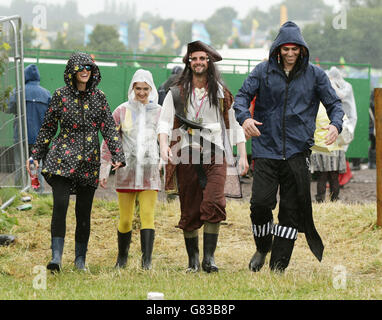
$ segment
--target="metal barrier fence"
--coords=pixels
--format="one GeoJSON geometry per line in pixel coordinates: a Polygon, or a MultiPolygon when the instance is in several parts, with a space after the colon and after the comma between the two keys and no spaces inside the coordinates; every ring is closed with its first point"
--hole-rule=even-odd
{"type": "MultiPolygon", "coordinates": [[[[131,67],[140,68],[168,70],[167,76],[170,74],[173,67],[178,65],[183,67],[182,57],[174,55],[164,55],[150,54],[132,53],[110,52],[106,52],[86,51],[94,57],[98,64],[105,66],[131,67]]],[[[62,59],[67,60],[73,52],[72,50],[44,49],[35,48],[25,48],[25,57],[32,57],[35,59],[35,63],[54,63],[55,60],[59,64],[62,59]]],[[[247,74],[262,60],[256,59],[243,59],[224,57],[223,61],[217,62],[217,64],[221,73],[236,74],[247,74]]]]}
{"type": "Polygon", "coordinates": [[[8,17],[0,17],[0,95],[1,99],[0,110],[0,188],[17,188],[23,190],[29,187],[29,177],[25,169],[25,165],[28,154],[27,125],[26,118],[24,72],[23,39],[22,30],[22,21],[20,16],[12,16],[8,17]],[[12,139],[8,139],[11,135],[12,139]]]}

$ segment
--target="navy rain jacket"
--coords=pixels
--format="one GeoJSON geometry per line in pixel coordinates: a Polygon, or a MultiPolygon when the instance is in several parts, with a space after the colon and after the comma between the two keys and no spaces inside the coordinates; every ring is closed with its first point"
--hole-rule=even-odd
{"type": "MultiPolygon", "coordinates": [[[[25,68],[24,72],[25,84],[25,94],[26,106],[27,122],[28,140],[28,144],[31,145],[35,143],[38,134],[43,122],[45,114],[51,100],[51,95],[48,90],[40,86],[40,74],[36,65],[32,64],[25,68]]],[[[16,95],[14,93],[10,100],[10,108],[9,112],[13,113],[17,115],[16,95]]],[[[18,140],[18,123],[16,120],[14,124],[15,133],[14,138],[16,143],[18,140]]]]}
{"type": "Polygon", "coordinates": [[[246,119],[251,117],[249,109],[251,102],[256,95],[254,119],[264,124],[258,127],[262,135],[252,138],[252,158],[288,159],[295,154],[306,151],[314,144],[315,123],[320,101],[325,107],[332,125],[337,127],[339,134],[342,130],[342,119],[344,115],[340,99],[336,94],[324,70],[314,65],[309,62],[309,50],[298,26],[289,20],[281,28],[270,49],[269,60],[258,64],[244,82],[235,98],[234,107],[236,118],[241,126],[246,119]],[[304,54],[297,71],[288,79],[277,59],[278,48],[285,43],[294,43],[304,47],[304,54]]]}

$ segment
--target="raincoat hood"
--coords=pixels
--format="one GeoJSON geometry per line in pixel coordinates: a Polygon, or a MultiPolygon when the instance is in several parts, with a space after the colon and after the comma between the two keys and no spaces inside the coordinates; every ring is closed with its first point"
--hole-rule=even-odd
{"type": "Polygon", "coordinates": [[[40,82],[40,74],[38,69],[36,65],[32,64],[30,65],[29,65],[24,69],[24,73],[25,83],[27,83],[31,81],[36,81],[40,82]]]}
{"type": "Polygon", "coordinates": [[[272,45],[270,50],[269,57],[270,60],[277,55],[278,48],[284,44],[293,43],[299,45],[303,47],[304,62],[309,60],[309,49],[302,35],[300,28],[292,21],[288,21],[282,25],[277,36],[272,45]]]}
{"type": "Polygon", "coordinates": [[[68,60],[64,74],[64,80],[67,86],[71,87],[77,91],[75,84],[75,78],[79,68],[82,65],[89,65],[92,67],[91,71],[91,75],[89,80],[87,84],[87,90],[91,89],[95,89],[98,84],[99,84],[101,80],[101,76],[100,71],[98,67],[94,62],[93,58],[89,54],[80,52],[74,52],[68,60]]]}
{"type": "Polygon", "coordinates": [[[339,69],[335,67],[331,67],[327,72],[327,74],[330,80],[333,87],[336,91],[337,95],[342,99],[344,95],[343,92],[341,95],[341,90],[343,90],[347,89],[347,83],[344,79],[339,69]]]}
{"type": "Polygon", "coordinates": [[[146,70],[140,69],[135,72],[135,73],[130,83],[130,85],[128,91],[128,98],[131,102],[135,100],[135,93],[133,89],[133,87],[134,83],[139,82],[144,82],[148,84],[151,88],[151,91],[148,98],[150,104],[151,103],[157,104],[158,102],[158,93],[155,85],[153,79],[151,72],[146,70]]]}
{"type": "Polygon", "coordinates": [[[331,67],[327,72],[329,79],[334,90],[341,100],[343,110],[346,116],[343,122],[343,129],[337,140],[338,143],[343,146],[345,153],[347,150],[348,146],[353,140],[358,117],[357,115],[356,104],[353,91],[352,85],[345,80],[342,75],[340,70],[335,67],[331,67]]]}

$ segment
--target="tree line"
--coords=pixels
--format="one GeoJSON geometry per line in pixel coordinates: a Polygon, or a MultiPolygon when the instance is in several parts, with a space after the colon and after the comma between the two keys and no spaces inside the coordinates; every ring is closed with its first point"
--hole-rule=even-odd
{"type": "MultiPolygon", "coordinates": [[[[285,5],[288,11],[288,19],[294,21],[300,25],[305,39],[309,46],[311,59],[318,59],[322,61],[339,61],[340,56],[350,63],[369,63],[376,68],[382,68],[382,23],[382,0],[354,0],[342,1],[346,7],[343,12],[346,28],[335,28],[332,23],[341,12],[334,12],[333,7],[326,5],[323,0],[300,1],[296,0],[280,0],[280,4],[270,7],[268,11],[262,11],[256,7],[248,8],[248,14],[242,19],[238,19],[238,12],[232,7],[226,7],[218,8],[209,18],[202,21],[210,35],[212,45],[220,49],[232,35],[232,23],[234,19],[240,20],[242,34],[250,34],[254,18],[258,24],[257,32],[264,34],[268,41],[272,41],[279,27],[280,15],[280,5],[285,5]]],[[[174,22],[176,36],[181,45],[175,49],[170,41],[159,49],[147,53],[178,55],[183,45],[192,41],[192,21],[187,21],[174,19],[163,19],[157,14],[150,12],[142,13],[141,18],[137,16],[135,4],[118,3],[114,0],[105,1],[104,11],[84,18],[78,9],[77,2],[70,0],[61,5],[46,5],[47,30],[55,32],[56,36],[49,39],[53,49],[136,52],[139,42],[139,26],[142,21],[150,23],[153,28],[161,26],[169,34],[174,22]],[[129,44],[127,48],[119,39],[118,27],[121,22],[128,23],[128,36],[129,44]],[[85,47],[84,43],[84,23],[96,25],[85,47]],[[66,29],[62,28],[66,22],[66,29]]],[[[2,15],[18,14],[22,16],[25,24],[24,37],[24,47],[31,47],[35,36],[32,26],[33,18],[33,8],[38,2],[22,0],[12,0],[10,7],[0,7],[2,15]]],[[[239,48],[245,46],[239,41],[234,44],[239,48]]]]}

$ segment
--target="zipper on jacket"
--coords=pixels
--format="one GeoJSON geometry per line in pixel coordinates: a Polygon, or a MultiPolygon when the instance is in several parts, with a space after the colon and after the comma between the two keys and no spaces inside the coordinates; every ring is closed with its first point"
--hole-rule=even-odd
{"type": "Polygon", "coordinates": [[[282,122],[282,130],[283,148],[283,160],[286,160],[286,131],[285,124],[287,101],[289,86],[289,79],[287,79],[286,84],[286,89],[284,103],[283,115],[282,122]]]}
{"type": "Polygon", "coordinates": [[[86,142],[85,131],[85,121],[84,104],[84,100],[80,93],[78,100],[79,99],[82,117],[82,127],[81,129],[83,137],[82,148],[81,146],[82,152],[82,159],[84,162],[85,156],[85,146],[86,142]]]}

